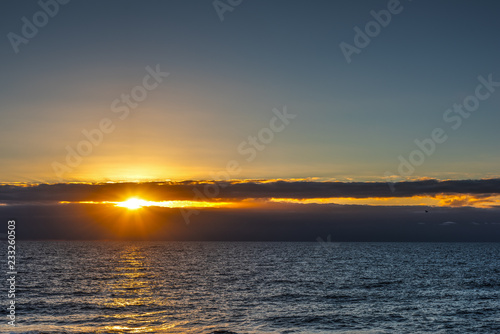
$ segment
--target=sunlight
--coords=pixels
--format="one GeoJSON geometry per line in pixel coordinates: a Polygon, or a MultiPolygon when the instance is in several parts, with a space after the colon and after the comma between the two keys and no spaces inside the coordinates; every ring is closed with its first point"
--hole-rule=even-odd
{"type": "Polygon", "coordinates": [[[141,199],[135,198],[131,198],[123,202],[110,202],[115,204],[115,206],[122,207],[126,208],[130,210],[134,210],[145,207],[160,207],[173,208],[196,207],[204,208],[213,207],[217,207],[228,206],[234,203],[226,202],[213,202],[193,201],[183,200],[161,201],[149,201],[141,199]]]}
{"type": "Polygon", "coordinates": [[[131,198],[127,200],[126,201],[117,203],[116,206],[123,207],[124,207],[130,210],[135,210],[143,207],[144,206],[148,205],[148,202],[144,200],[136,198],[131,198]]]}
{"type": "Polygon", "coordinates": [[[500,205],[500,196],[490,195],[484,196],[445,194],[440,194],[432,196],[391,197],[375,197],[355,198],[351,197],[333,198],[308,198],[304,199],[288,198],[272,198],[268,201],[278,203],[303,204],[326,204],[349,205],[389,206],[424,206],[447,207],[464,207],[487,208],[493,208],[500,205]]]}
{"type": "Polygon", "coordinates": [[[130,198],[125,201],[118,202],[110,201],[60,201],[59,204],[112,204],[116,207],[120,207],[125,208],[131,210],[136,210],[141,208],[150,207],[175,208],[215,208],[237,206],[238,202],[207,201],[176,200],[162,201],[150,201],[137,198],[133,197],[135,198],[130,198]]]}

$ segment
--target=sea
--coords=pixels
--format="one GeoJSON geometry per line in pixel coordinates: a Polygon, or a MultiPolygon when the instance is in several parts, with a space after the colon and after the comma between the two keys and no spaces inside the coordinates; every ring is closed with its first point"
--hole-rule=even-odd
{"type": "MultiPolygon", "coordinates": [[[[1,283],[2,306],[1,333],[237,333],[359,333],[500,333],[500,243],[337,243],[320,239],[316,242],[126,242],[100,241],[20,241],[16,243],[15,298],[7,298],[11,283],[5,279],[1,283]],[[11,300],[15,301],[15,326],[10,324],[8,307],[11,300]]],[[[7,273],[7,242],[1,241],[5,256],[0,267],[7,273]]]]}

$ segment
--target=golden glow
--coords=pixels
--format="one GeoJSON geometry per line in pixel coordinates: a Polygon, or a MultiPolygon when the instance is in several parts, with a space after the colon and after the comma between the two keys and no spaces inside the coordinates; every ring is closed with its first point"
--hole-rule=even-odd
{"type": "Polygon", "coordinates": [[[496,195],[492,196],[488,195],[487,196],[461,195],[439,195],[435,198],[439,200],[439,206],[461,207],[466,206],[480,208],[485,208],[500,207],[500,196],[496,195]]]}
{"type": "Polygon", "coordinates": [[[115,204],[115,206],[122,207],[133,210],[138,209],[144,207],[160,207],[175,208],[194,207],[203,208],[216,207],[227,206],[233,203],[228,202],[213,202],[193,201],[183,200],[161,201],[148,201],[140,199],[135,198],[131,198],[123,202],[110,202],[115,204]]]}
{"type": "Polygon", "coordinates": [[[301,199],[279,198],[271,198],[270,202],[280,203],[301,204],[327,204],[350,205],[390,206],[424,206],[447,207],[461,207],[465,206],[481,208],[490,208],[496,206],[500,206],[500,196],[491,196],[481,197],[470,195],[462,195],[440,194],[442,195],[429,196],[395,197],[379,197],[357,198],[348,197],[344,198],[319,198],[301,199]]]}
{"type": "Polygon", "coordinates": [[[350,205],[359,205],[382,206],[410,206],[414,205],[439,206],[440,200],[431,197],[421,196],[415,196],[413,197],[379,197],[357,198],[350,197],[334,198],[319,198],[301,199],[271,198],[270,202],[286,203],[309,204],[327,204],[350,205]]]}
{"type": "Polygon", "coordinates": [[[136,198],[131,198],[121,203],[117,203],[116,206],[123,207],[124,207],[131,210],[135,210],[147,205],[148,202],[144,200],[136,198]]]}
{"type": "Polygon", "coordinates": [[[110,264],[112,268],[110,272],[114,279],[108,280],[102,284],[101,288],[104,292],[105,299],[101,302],[105,307],[120,310],[113,313],[102,315],[110,324],[103,329],[107,333],[171,333],[173,328],[183,324],[181,321],[165,321],[165,324],[157,324],[153,326],[150,323],[151,319],[164,319],[164,311],[142,312],[139,314],[129,310],[133,307],[144,309],[155,307],[159,307],[164,309],[170,305],[169,299],[159,297],[158,290],[163,288],[164,284],[161,277],[155,276],[148,270],[152,264],[141,248],[134,246],[124,246],[121,251],[110,264]]]}
{"type": "Polygon", "coordinates": [[[153,207],[176,208],[217,208],[221,207],[234,206],[238,204],[235,202],[216,202],[181,200],[159,201],[149,201],[136,198],[131,198],[127,200],[122,202],[102,201],[82,201],[74,202],[64,201],[60,201],[59,204],[113,204],[117,207],[122,207],[130,210],[134,210],[145,207],[153,207]]]}
{"type": "Polygon", "coordinates": [[[222,201],[202,201],[180,200],[158,201],[149,201],[133,197],[123,202],[101,201],[81,201],[75,202],[61,201],[60,204],[112,204],[116,207],[121,207],[130,210],[136,210],[145,207],[184,208],[209,208],[232,207],[245,208],[263,206],[267,203],[286,204],[326,204],[349,205],[390,206],[422,206],[445,207],[462,207],[491,208],[500,206],[500,196],[491,196],[440,194],[441,195],[429,196],[395,197],[375,197],[359,198],[347,197],[325,198],[311,198],[307,199],[285,198],[255,199],[250,198],[239,201],[230,202],[222,201]]]}

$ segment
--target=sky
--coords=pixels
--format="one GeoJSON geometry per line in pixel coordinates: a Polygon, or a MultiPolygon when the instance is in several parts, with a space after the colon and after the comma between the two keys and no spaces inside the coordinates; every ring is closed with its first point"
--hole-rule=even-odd
{"type": "Polygon", "coordinates": [[[444,112],[475,92],[479,76],[500,81],[499,64],[500,49],[495,41],[500,24],[496,18],[500,5],[492,1],[402,1],[388,23],[348,64],[339,44],[344,42],[354,46],[355,26],[363,28],[375,18],[369,12],[387,10],[388,1],[243,1],[231,11],[224,11],[222,22],[211,1],[73,1],[59,6],[58,12],[25,44],[18,44],[16,54],[7,34],[12,33],[22,36],[23,16],[30,19],[42,9],[36,1],[7,1],[2,4],[1,92],[1,182],[43,182],[213,179],[210,173],[224,168],[229,160],[239,160],[244,165],[237,178],[277,178],[316,177],[327,179],[380,180],[387,171],[397,175],[400,155],[407,159],[416,146],[413,140],[429,138],[433,129],[442,127],[449,137],[410,177],[477,178],[498,176],[499,112],[500,94],[494,91],[456,131],[442,119],[444,112]],[[237,150],[239,145],[269,125],[273,108],[284,108],[297,117],[250,162],[237,150]],[[57,175],[52,163],[65,163],[67,145],[74,149],[85,137],[81,131],[96,129],[103,118],[109,118],[115,127],[75,168],[57,175]],[[111,108],[112,102],[142,83],[148,66],[170,74],[122,120],[111,108]]]}
{"type": "MultiPolygon", "coordinates": [[[[62,224],[72,209],[80,227],[63,233],[60,224],[48,230],[64,239],[89,222],[95,222],[95,202],[118,211],[116,203],[140,196],[142,211],[155,209],[164,212],[154,222],[186,221],[182,209],[194,205],[181,201],[202,202],[198,222],[229,221],[233,213],[272,222],[273,211],[283,220],[292,212],[329,211],[315,221],[328,222],[339,207],[351,212],[348,218],[361,223],[367,217],[389,224],[383,231],[392,231],[400,219],[417,224],[392,237],[412,240],[413,227],[427,223],[451,229],[458,222],[474,227],[498,222],[500,113],[500,48],[497,41],[499,3],[492,1],[432,1],[428,0],[354,1],[243,0],[163,1],[21,1],[9,0],[1,3],[0,92],[0,178],[1,188],[0,209],[8,216],[26,217],[33,224],[40,224],[29,211],[43,212],[42,226],[51,217],[62,224]],[[68,191],[49,202],[19,195],[19,191],[50,192],[46,186],[57,184],[71,188],[72,184],[94,185],[91,196],[78,196],[68,191]],[[438,182],[447,180],[456,181],[455,187],[432,191],[402,192],[413,182],[438,182]],[[100,185],[124,183],[129,191],[113,197],[100,185]],[[263,191],[260,187],[280,187],[284,184],[294,188],[293,196],[263,191]],[[141,183],[162,184],[171,192],[144,192],[141,183]],[[488,187],[472,191],[460,180],[485,181],[488,187]],[[441,208],[439,218],[419,215],[432,207],[441,208]],[[364,197],[343,188],[345,184],[364,189],[364,197]],[[392,212],[402,212],[409,217],[394,220],[385,218],[392,212]],[[189,195],[182,196],[171,189],[188,186],[189,195]],[[162,208],[161,201],[179,201],[162,208]],[[338,189],[331,193],[318,188],[338,189]]],[[[217,236],[178,234],[179,239],[244,238],[243,227],[231,235],[226,227],[219,227],[217,236]]],[[[479,236],[461,229],[461,235],[474,235],[477,240],[499,235],[496,225],[479,236]]],[[[329,229],[303,227],[310,217],[298,224],[313,237],[329,229]]],[[[357,239],[339,227],[336,232],[341,240],[357,239]]],[[[432,240],[433,229],[422,233],[432,240]]],[[[360,239],[370,235],[366,226],[360,239]]],[[[101,233],[93,229],[89,239],[101,233]]]]}

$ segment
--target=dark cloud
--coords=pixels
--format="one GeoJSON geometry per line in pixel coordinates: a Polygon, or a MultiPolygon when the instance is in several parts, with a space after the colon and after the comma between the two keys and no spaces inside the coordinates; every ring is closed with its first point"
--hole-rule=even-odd
{"type": "Polygon", "coordinates": [[[120,201],[131,196],[143,196],[150,200],[192,200],[197,196],[196,200],[219,199],[227,199],[240,200],[250,198],[289,198],[302,199],[313,198],[346,197],[362,198],[373,197],[409,197],[417,195],[460,194],[469,194],[479,196],[486,196],[500,194],[500,179],[483,179],[481,180],[450,180],[446,181],[428,180],[393,183],[393,192],[387,183],[381,182],[346,182],[276,181],[220,182],[216,183],[207,181],[161,182],[135,183],[95,184],[43,184],[26,187],[9,185],[0,185],[0,201],[6,203],[15,203],[65,201],[120,201]]]}
{"type": "MultiPolygon", "coordinates": [[[[500,179],[484,180],[441,181],[431,180],[399,183],[395,185],[396,192],[391,192],[387,184],[374,182],[285,182],[281,181],[265,182],[258,181],[223,183],[197,182],[94,184],[44,184],[27,187],[7,185],[0,186],[0,201],[8,204],[0,207],[0,215],[4,220],[17,219],[16,236],[20,239],[47,239],[88,240],[105,239],[132,240],[193,240],[314,241],[331,235],[331,241],[500,241],[499,208],[446,207],[434,208],[428,213],[413,206],[378,206],[319,204],[267,203],[259,200],[261,205],[239,208],[197,209],[199,214],[190,216],[190,224],[186,223],[179,209],[154,207],[146,207],[138,211],[128,211],[110,204],[56,204],[60,201],[120,201],[134,195],[145,197],[150,200],[193,199],[195,193],[214,192],[219,191],[217,198],[235,199],[280,197],[287,198],[348,197],[381,197],[450,194],[472,194],[479,199],[500,193],[500,179]],[[476,225],[471,222],[490,222],[476,225]]],[[[0,233],[6,233],[6,224],[4,228],[0,233]]]]}
{"type": "MultiPolygon", "coordinates": [[[[157,240],[179,241],[200,240],[220,241],[315,241],[319,238],[326,240],[328,235],[332,241],[500,241],[500,225],[492,223],[498,221],[498,210],[467,208],[442,208],[431,215],[423,216],[415,213],[414,207],[382,207],[360,206],[282,204],[280,210],[242,209],[200,209],[198,215],[192,216],[189,225],[184,221],[178,209],[151,207],[141,209],[140,212],[128,212],[110,205],[76,204],[65,205],[44,205],[8,206],[0,207],[0,216],[6,219],[16,219],[16,237],[20,240],[28,239],[81,240],[157,240]],[[474,225],[475,221],[489,221],[489,224],[474,225]]],[[[1,233],[6,233],[6,224],[2,224],[1,233]]]]}

